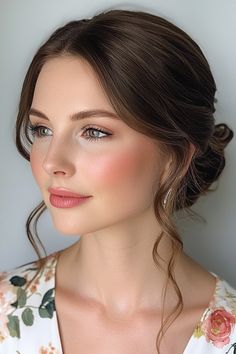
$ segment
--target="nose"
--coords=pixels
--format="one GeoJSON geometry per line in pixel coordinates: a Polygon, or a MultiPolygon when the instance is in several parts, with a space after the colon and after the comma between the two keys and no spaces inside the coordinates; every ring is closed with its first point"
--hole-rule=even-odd
{"type": "Polygon", "coordinates": [[[73,153],[69,152],[68,148],[65,143],[64,143],[60,141],[54,142],[52,140],[43,161],[43,167],[46,172],[50,175],[63,175],[70,176],[74,174],[75,172],[75,166],[72,160],[72,154],[73,153]]]}

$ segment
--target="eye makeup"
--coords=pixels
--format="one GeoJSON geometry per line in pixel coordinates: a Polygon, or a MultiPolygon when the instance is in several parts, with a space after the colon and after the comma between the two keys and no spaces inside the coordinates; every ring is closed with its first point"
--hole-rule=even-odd
{"type": "MultiPolygon", "coordinates": [[[[86,140],[94,142],[102,139],[110,137],[112,134],[106,131],[101,128],[91,125],[90,125],[83,128],[82,127],[82,132],[83,134],[88,133],[90,133],[84,136],[86,140]],[[92,134],[91,136],[91,132],[95,133],[96,131],[97,135],[102,133],[104,135],[99,137],[92,134]]],[[[42,125],[37,123],[35,124],[33,124],[29,121],[27,128],[30,133],[31,133],[33,137],[40,138],[51,136],[51,135],[52,134],[48,135],[44,133],[43,134],[43,130],[51,130],[45,126],[42,125]]]]}

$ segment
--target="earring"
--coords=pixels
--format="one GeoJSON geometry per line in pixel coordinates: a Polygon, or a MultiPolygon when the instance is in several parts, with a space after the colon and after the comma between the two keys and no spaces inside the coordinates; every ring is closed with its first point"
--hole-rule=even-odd
{"type": "Polygon", "coordinates": [[[165,206],[169,195],[172,189],[171,187],[166,194],[166,195],[163,202],[164,206],[165,206]]]}

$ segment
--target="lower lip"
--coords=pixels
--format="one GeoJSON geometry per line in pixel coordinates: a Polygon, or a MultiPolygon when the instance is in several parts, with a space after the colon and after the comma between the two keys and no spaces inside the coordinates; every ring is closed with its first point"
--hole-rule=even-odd
{"type": "Polygon", "coordinates": [[[78,198],[74,197],[64,197],[52,194],[50,194],[50,198],[49,199],[52,206],[59,208],[71,208],[79,205],[83,203],[91,197],[82,197],[78,198]]]}

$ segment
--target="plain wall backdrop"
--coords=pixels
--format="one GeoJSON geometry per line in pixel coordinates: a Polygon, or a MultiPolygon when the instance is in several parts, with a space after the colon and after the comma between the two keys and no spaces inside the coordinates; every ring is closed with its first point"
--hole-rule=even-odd
{"type": "MultiPolygon", "coordinates": [[[[0,169],[0,270],[6,270],[37,259],[36,255],[26,235],[25,226],[26,219],[31,210],[42,200],[40,192],[32,175],[29,163],[18,154],[14,142],[14,127],[18,109],[20,93],[26,71],[37,49],[57,27],[71,20],[90,17],[101,10],[114,8],[149,11],[164,17],[182,28],[198,43],[208,60],[218,88],[216,96],[218,100],[215,113],[216,123],[225,122],[236,132],[235,112],[236,72],[236,0],[159,0],[119,2],[110,0],[92,0],[85,5],[81,0],[41,1],[31,0],[0,0],[0,161],[1,165],[0,169]]],[[[186,252],[209,270],[215,272],[236,287],[236,259],[235,255],[236,247],[235,227],[236,223],[235,203],[236,199],[236,138],[234,138],[226,149],[226,167],[219,181],[217,190],[199,199],[192,209],[204,218],[206,222],[181,217],[177,222],[178,228],[183,238],[186,252]]],[[[78,238],[74,236],[61,235],[54,228],[47,211],[39,223],[39,235],[48,253],[64,248],[75,242],[78,238]]]]}

